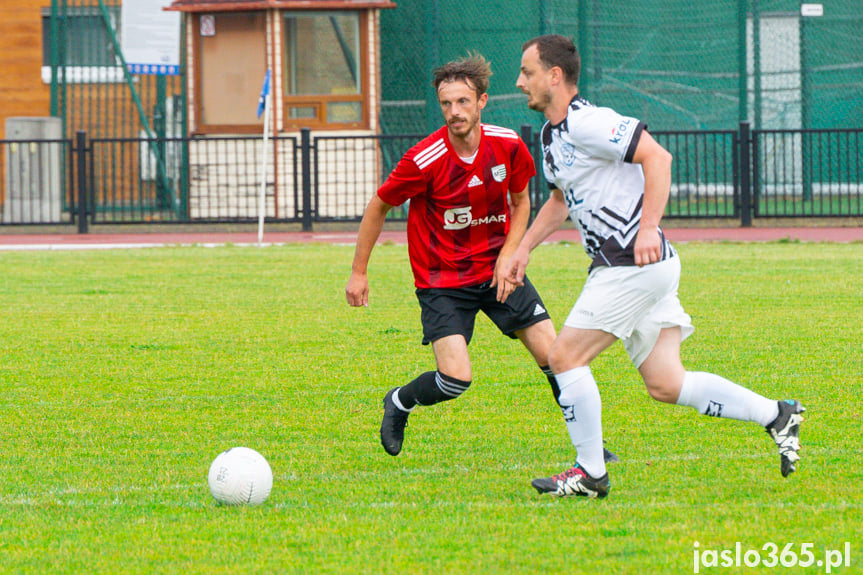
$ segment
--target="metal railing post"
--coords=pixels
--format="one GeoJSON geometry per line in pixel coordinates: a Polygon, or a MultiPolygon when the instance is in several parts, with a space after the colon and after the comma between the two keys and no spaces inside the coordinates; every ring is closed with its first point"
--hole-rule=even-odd
{"type": "Polygon", "coordinates": [[[75,151],[76,155],[77,177],[77,228],[79,234],[88,234],[88,203],[87,176],[87,137],[85,131],[77,131],[76,136],[76,144],[75,151]]]}
{"type": "Polygon", "coordinates": [[[750,162],[751,158],[752,147],[750,126],[748,122],[740,122],[738,135],[740,160],[739,165],[740,172],[739,179],[741,198],[741,227],[751,227],[752,223],[751,198],[751,166],[750,162]]]}
{"type": "Polygon", "coordinates": [[[302,203],[303,207],[302,218],[302,231],[312,231],[312,185],[311,162],[311,141],[309,128],[301,128],[301,159],[302,181],[302,203]]]}

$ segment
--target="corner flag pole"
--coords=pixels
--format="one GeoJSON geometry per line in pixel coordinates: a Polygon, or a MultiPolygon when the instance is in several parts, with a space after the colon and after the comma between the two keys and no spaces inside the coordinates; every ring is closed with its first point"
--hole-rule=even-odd
{"type": "Polygon", "coordinates": [[[266,200],[266,188],[268,157],[268,146],[270,123],[270,93],[271,71],[268,69],[265,76],[258,104],[257,115],[259,119],[263,112],[264,118],[263,143],[259,200],[258,237],[258,245],[262,245],[265,215],[266,200]]]}

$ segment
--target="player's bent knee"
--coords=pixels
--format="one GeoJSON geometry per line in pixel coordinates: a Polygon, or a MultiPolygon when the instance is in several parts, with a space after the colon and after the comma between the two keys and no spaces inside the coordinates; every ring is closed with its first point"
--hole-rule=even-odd
{"type": "Polygon", "coordinates": [[[577,360],[566,346],[562,345],[556,341],[551,347],[548,357],[548,366],[556,373],[561,373],[580,366],[577,360]]]}
{"type": "Polygon", "coordinates": [[[680,386],[670,381],[656,382],[645,382],[648,393],[653,399],[665,403],[676,403],[680,393],[680,386]]]}

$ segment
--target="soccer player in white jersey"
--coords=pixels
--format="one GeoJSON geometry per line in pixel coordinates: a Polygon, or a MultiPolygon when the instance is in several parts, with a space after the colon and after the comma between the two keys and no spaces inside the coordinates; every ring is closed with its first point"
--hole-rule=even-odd
{"type": "Polygon", "coordinates": [[[609,109],[593,106],[578,94],[579,55],[571,40],[560,35],[544,35],[525,42],[517,85],[528,97],[529,108],[543,112],[547,120],[541,132],[545,176],[552,191],[510,261],[509,280],[517,285],[523,277],[530,252],[570,217],[579,230],[585,251],[593,259],[587,281],[552,346],[548,361],[560,387],[559,401],[577,454],[575,466],[557,475],[533,480],[532,485],[541,493],[566,496],[606,497],[610,484],[603,457],[600,395],[590,367],[592,360],[620,338],[652,397],[658,401],[692,407],[704,415],[756,422],[765,427],[779,448],[783,477],[796,470],[803,406],[795,400],[773,401],[715,374],[685,370],[680,358],[680,342],[694,331],[677,297],[681,261],[659,226],[670,191],[672,156],[651,137],[643,123],[609,109]]]}

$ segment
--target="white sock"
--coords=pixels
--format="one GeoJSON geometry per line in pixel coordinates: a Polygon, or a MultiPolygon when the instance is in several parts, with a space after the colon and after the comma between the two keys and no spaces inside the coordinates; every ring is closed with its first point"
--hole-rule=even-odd
{"type": "Polygon", "coordinates": [[[398,392],[401,390],[401,386],[393,393],[392,398],[393,402],[397,408],[401,410],[409,413],[413,411],[416,406],[409,409],[405,408],[398,396],[398,392]]]}
{"type": "Polygon", "coordinates": [[[690,372],[686,371],[677,404],[694,408],[700,413],[711,416],[756,422],[765,427],[778,416],[778,406],[776,400],[771,400],[715,374],[703,372],[690,372]]]}
{"type": "Polygon", "coordinates": [[[599,391],[589,366],[582,366],[555,375],[560,391],[559,401],[571,440],[577,451],[577,463],[591,476],[595,478],[602,477],[606,472],[603,447],[601,417],[601,401],[599,391]]]}

